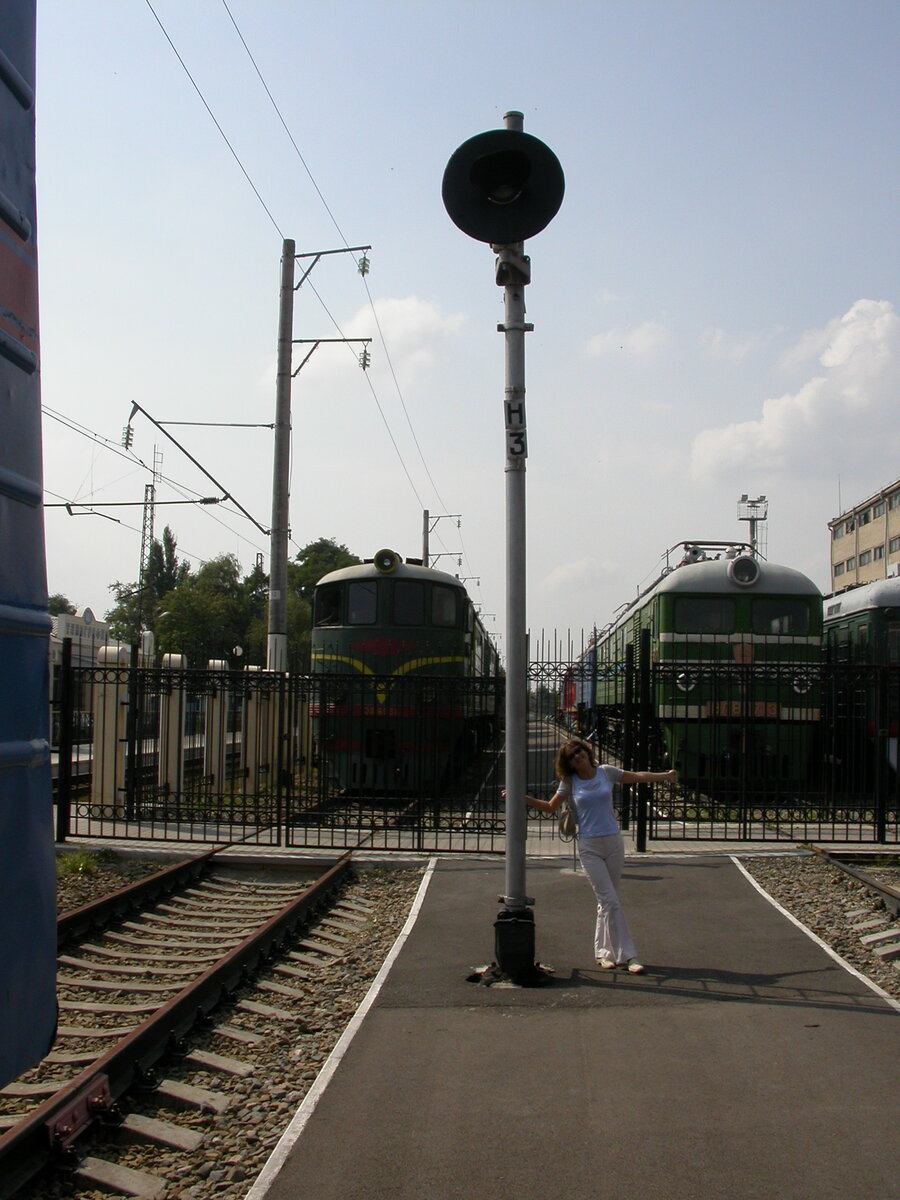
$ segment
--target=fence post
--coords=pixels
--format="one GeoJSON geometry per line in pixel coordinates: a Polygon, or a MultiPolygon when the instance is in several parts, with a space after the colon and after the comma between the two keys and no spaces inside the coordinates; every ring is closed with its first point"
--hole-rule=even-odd
{"type": "MultiPolygon", "coordinates": [[[[640,630],[638,687],[639,691],[638,712],[638,748],[643,760],[642,769],[650,769],[649,757],[650,697],[650,632],[647,628],[640,630]]],[[[637,852],[646,852],[648,825],[648,814],[650,787],[646,784],[639,784],[637,791],[637,810],[636,819],[637,827],[635,840],[637,852]]]]}
{"type": "Polygon", "coordinates": [[[224,660],[208,660],[209,688],[206,699],[204,730],[204,759],[203,772],[210,795],[224,795],[226,752],[228,742],[228,718],[230,698],[227,671],[228,663],[224,660]]]}
{"type": "MultiPolygon", "coordinates": [[[[91,808],[103,813],[107,804],[114,818],[123,815],[121,810],[124,787],[127,756],[127,737],[130,736],[128,699],[121,699],[120,691],[121,687],[120,677],[128,660],[129,651],[127,647],[105,646],[99,649],[92,693],[93,732],[91,775],[91,808]],[[126,754],[121,753],[122,742],[126,742],[126,754]]],[[[125,682],[126,697],[130,694],[132,669],[125,682]]]]}
{"type": "Polygon", "coordinates": [[[64,842],[70,833],[73,726],[74,707],[73,702],[74,692],[72,674],[72,638],[66,636],[63,640],[59,679],[58,704],[59,734],[57,742],[56,837],[57,842],[64,842]]]}
{"type": "Polygon", "coordinates": [[[161,689],[160,718],[160,737],[158,773],[160,791],[168,799],[174,796],[178,805],[181,801],[184,779],[184,706],[185,686],[184,673],[187,663],[185,655],[169,653],[162,656],[162,667],[165,681],[161,689]]]}
{"type": "MultiPolygon", "coordinates": [[[[623,701],[623,727],[622,744],[620,748],[622,767],[628,771],[634,768],[634,743],[635,739],[634,722],[635,717],[634,700],[634,646],[630,641],[625,647],[624,684],[623,701]]],[[[622,828],[628,830],[631,824],[631,808],[632,790],[630,785],[626,785],[623,790],[622,828]]]]}
{"type": "Polygon", "coordinates": [[[875,841],[882,844],[886,838],[886,801],[890,728],[887,689],[887,667],[882,664],[877,666],[874,683],[875,697],[874,764],[873,810],[875,841]]]}

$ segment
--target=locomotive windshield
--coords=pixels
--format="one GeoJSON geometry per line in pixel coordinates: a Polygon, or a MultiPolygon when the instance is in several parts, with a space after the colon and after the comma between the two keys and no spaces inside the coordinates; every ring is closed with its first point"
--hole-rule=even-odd
{"type": "Polygon", "coordinates": [[[457,602],[458,594],[457,589],[441,585],[435,585],[432,590],[432,622],[433,626],[452,627],[457,626],[457,602]]]}
{"type": "Polygon", "coordinates": [[[735,630],[735,601],[727,597],[698,597],[680,596],[675,598],[674,611],[674,632],[687,634],[708,633],[729,633],[735,630]]]}
{"type": "Polygon", "coordinates": [[[366,580],[322,585],[315,590],[314,623],[316,627],[375,625],[380,619],[392,626],[458,628],[460,623],[459,589],[417,580],[366,580]],[[383,594],[382,615],[379,619],[379,589],[383,594]]]}
{"type": "Polygon", "coordinates": [[[810,632],[810,612],[808,602],[804,599],[784,597],[754,599],[752,606],[752,632],[759,634],[808,636],[810,632]]]}
{"type": "Polygon", "coordinates": [[[457,602],[456,589],[441,585],[433,585],[418,581],[404,581],[398,580],[393,583],[393,624],[400,626],[424,626],[454,628],[457,624],[457,602]]]}
{"type": "Polygon", "coordinates": [[[393,624],[398,625],[418,626],[424,624],[425,600],[425,588],[421,582],[407,581],[398,581],[394,584],[393,593],[393,624]]]}
{"type": "Polygon", "coordinates": [[[375,624],[377,616],[377,585],[375,581],[350,582],[348,589],[348,600],[347,625],[360,625],[375,624]]]}
{"type": "Polygon", "coordinates": [[[337,584],[325,584],[316,589],[314,605],[314,622],[316,626],[338,626],[341,622],[341,586],[337,584]]]}

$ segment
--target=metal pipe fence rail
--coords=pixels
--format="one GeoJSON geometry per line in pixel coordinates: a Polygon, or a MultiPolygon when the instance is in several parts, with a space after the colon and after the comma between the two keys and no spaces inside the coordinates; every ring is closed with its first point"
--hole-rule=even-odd
{"type": "MultiPolygon", "coordinates": [[[[386,851],[502,853],[505,848],[503,680],[311,674],[137,666],[127,650],[92,669],[65,664],[53,697],[54,773],[58,840],[73,836],[340,849],[358,846],[386,851]]],[[[886,843],[898,842],[898,722],[900,682],[898,667],[818,663],[799,672],[788,664],[728,663],[687,670],[676,663],[655,663],[639,653],[621,663],[622,686],[617,704],[597,705],[596,677],[579,658],[533,660],[528,673],[527,791],[548,797],[556,788],[552,760],[561,739],[576,733],[594,742],[600,760],[636,769],[678,766],[676,787],[619,789],[620,818],[641,849],[653,838],[886,843]]],[[[528,822],[529,850],[558,849],[556,823],[533,813],[528,822]]]]}

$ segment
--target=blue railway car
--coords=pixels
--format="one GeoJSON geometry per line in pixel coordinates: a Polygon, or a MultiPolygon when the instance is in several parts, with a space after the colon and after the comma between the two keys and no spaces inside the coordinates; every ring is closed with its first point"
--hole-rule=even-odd
{"type": "Polygon", "coordinates": [[[498,656],[460,579],[383,549],[370,561],[331,572],[319,580],[314,593],[311,668],[324,679],[321,701],[313,707],[320,772],[343,791],[362,793],[400,793],[443,784],[492,737],[498,710],[494,682],[499,672],[498,656]]]}
{"type": "Polygon", "coordinates": [[[56,1022],[56,907],[49,740],[48,653],[51,623],[48,613],[44,546],[39,375],[38,291],[36,245],[34,80],[35,76],[35,4],[26,0],[1,0],[0,5],[0,431],[0,527],[3,543],[0,553],[0,1085],[8,1082],[41,1058],[52,1044],[56,1022]]]}

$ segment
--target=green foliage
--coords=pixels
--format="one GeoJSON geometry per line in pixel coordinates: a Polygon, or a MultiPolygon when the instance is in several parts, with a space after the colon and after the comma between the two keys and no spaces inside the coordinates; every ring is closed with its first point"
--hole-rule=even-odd
{"type": "Polygon", "coordinates": [[[58,878],[63,878],[78,875],[95,875],[103,863],[103,852],[95,852],[80,848],[73,851],[59,855],[56,861],[56,874],[58,878]]]}
{"type": "Polygon", "coordinates": [[[54,616],[65,614],[72,615],[76,615],[77,611],[75,605],[71,603],[65,595],[60,593],[52,594],[48,599],[48,611],[49,615],[54,616]]]}
{"type": "MultiPolygon", "coordinates": [[[[232,666],[265,665],[268,635],[268,576],[258,561],[249,575],[242,578],[240,564],[233,555],[220,555],[193,572],[177,558],[175,537],[167,526],[161,542],[155,541],[148,556],[143,589],[117,581],[111,587],[116,603],[106,615],[112,638],[127,644],[136,643],[139,617],[143,628],[154,631],[158,653],[182,653],[190,667],[204,667],[210,659],[228,661],[232,666]]],[[[319,578],[333,570],[362,561],[345,547],[323,537],[299,550],[295,561],[287,563],[288,586],[287,603],[288,670],[308,670],[313,589],[319,578]]]]}
{"type": "Polygon", "coordinates": [[[169,526],[165,526],[162,541],[154,540],[148,553],[145,571],[145,585],[151,600],[159,601],[186,578],[190,569],[189,564],[182,560],[178,560],[175,552],[176,540],[169,526]]]}
{"type": "Polygon", "coordinates": [[[304,546],[297,554],[295,560],[298,569],[296,589],[303,599],[311,603],[315,585],[321,577],[330,572],[348,566],[358,564],[363,560],[351,553],[347,547],[330,539],[321,538],[304,546]]]}

